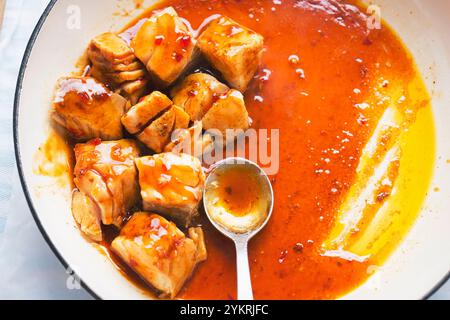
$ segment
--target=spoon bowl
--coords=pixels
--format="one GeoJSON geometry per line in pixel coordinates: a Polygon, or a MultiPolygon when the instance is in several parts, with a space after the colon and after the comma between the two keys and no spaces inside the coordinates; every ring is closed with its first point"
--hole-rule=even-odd
{"type": "Polygon", "coordinates": [[[236,248],[238,283],[238,300],[253,300],[253,296],[248,258],[248,242],[266,226],[272,216],[274,199],[272,186],[266,173],[256,164],[244,158],[228,158],[215,164],[207,177],[203,199],[205,210],[209,220],[219,231],[235,243],[236,248]]]}

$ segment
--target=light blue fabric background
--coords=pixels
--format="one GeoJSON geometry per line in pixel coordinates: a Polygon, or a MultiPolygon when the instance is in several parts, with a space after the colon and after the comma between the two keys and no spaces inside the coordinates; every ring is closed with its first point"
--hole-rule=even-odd
{"type": "MultiPolygon", "coordinates": [[[[13,104],[16,81],[25,47],[36,23],[48,3],[48,0],[7,0],[5,17],[0,34],[0,169],[0,299],[91,299],[90,295],[83,290],[68,290],[66,284],[68,277],[66,271],[48,247],[35,224],[28,207],[21,188],[15,164],[13,144],[12,122],[13,104]]],[[[450,299],[450,283],[446,284],[432,299],[450,299]]]]}
{"type": "Polygon", "coordinates": [[[0,35],[0,182],[0,299],[91,299],[90,295],[83,290],[71,290],[67,289],[68,274],[61,264],[53,254],[40,233],[31,215],[22,191],[15,163],[13,144],[12,121],[14,95],[17,77],[23,54],[29,38],[40,16],[48,3],[48,0],[7,0],[6,5],[6,12],[0,35]]]}

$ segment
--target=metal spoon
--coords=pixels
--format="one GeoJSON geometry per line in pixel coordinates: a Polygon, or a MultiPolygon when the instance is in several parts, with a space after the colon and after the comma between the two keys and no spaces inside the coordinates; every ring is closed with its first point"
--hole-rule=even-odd
{"type": "Polygon", "coordinates": [[[241,158],[228,158],[219,162],[214,166],[207,179],[203,199],[205,210],[208,217],[212,224],[223,234],[234,241],[236,248],[237,266],[238,300],[253,300],[253,295],[248,257],[248,242],[265,227],[271,217],[273,209],[273,191],[272,186],[268,177],[262,169],[256,164],[248,160],[241,158]],[[255,175],[256,181],[260,184],[260,188],[256,188],[254,192],[261,192],[258,196],[259,201],[252,214],[259,214],[259,220],[247,227],[225,222],[223,216],[229,216],[223,207],[219,207],[220,199],[217,199],[217,193],[214,192],[218,187],[219,173],[226,174],[226,170],[232,170],[238,166],[248,169],[250,173],[255,175]]]}

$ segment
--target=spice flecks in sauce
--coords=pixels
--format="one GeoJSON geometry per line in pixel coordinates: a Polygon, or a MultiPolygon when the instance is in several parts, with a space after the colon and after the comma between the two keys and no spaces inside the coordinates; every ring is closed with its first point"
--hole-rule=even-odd
{"type": "Polygon", "coordinates": [[[218,187],[217,194],[220,201],[220,205],[224,207],[227,211],[238,217],[246,216],[255,206],[259,200],[261,192],[261,186],[259,182],[252,172],[243,166],[230,170],[225,171],[224,174],[217,177],[217,183],[218,187]]]}
{"type": "MultiPolygon", "coordinates": [[[[365,14],[354,1],[276,1],[215,1],[176,0],[159,3],[159,8],[172,4],[181,17],[187,17],[194,28],[200,27],[205,19],[216,13],[223,14],[263,35],[266,49],[262,68],[271,71],[269,81],[264,77],[256,77],[245,95],[247,106],[255,128],[280,129],[281,168],[274,185],[275,205],[273,217],[266,229],[250,245],[250,257],[255,297],[265,299],[279,298],[292,299],[322,299],[335,298],[353,289],[368,277],[367,268],[371,262],[360,262],[321,256],[321,244],[330,233],[339,206],[354,181],[361,152],[384,111],[391,101],[387,97],[396,95],[384,88],[374,91],[380,78],[399,85],[408,94],[408,83],[418,76],[410,57],[399,39],[386,26],[367,35],[365,14]],[[289,255],[279,264],[280,252],[289,251],[298,243],[305,244],[300,253],[289,255]],[[371,107],[361,110],[354,106],[368,101],[375,101],[371,107]],[[302,79],[295,71],[301,67],[306,77],[302,79]]],[[[236,296],[233,245],[206,224],[205,228],[209,258],[200,268],[183,292],[182,298],[208,298],[227,299],[236,296]]],[[[432,124],[426,114],[421,123],[429,123],[426,136],[432,136],[432,124]]],[[[420,81],[419,99],[427,100],[428,96],[420,81]]],[[[417,97],[410,97],[409,105],[417,105],[417,97]]],[[[433,154],[432,146],[428,145],[429,153],[433,154]]]]}
{"type": "MultiPolygon", "coordinates": [[[[429,183],[434,155],[434,129],[428,94],[407,51],[401,42],[387,26],[367,33],[365,12],[354,1],[312,0],[257,1],[249,0],[171,0],[158,3],[156,9],[172,5],[181,17],[187,18],[194,28],[200,28],[208,18],[217,13],[223,14],[263,35],[266,48],[260,73],[255,78],[245,96],[247,106],[255,128],[280,129],[280,172],[272,178],[275,196],[275,206],[273,216],[268,226],[250,245],[250,257],[255,299],[330,299],[338,297],[357,287],[370,276],[369,268],[372,264],[381,262],[402,238],[417,215],[429,183]],[[381,224],[379,228],[389,230],[376,242],[371,241],[371,219],[362,219],[352,233],[349,250],[362,253],[349,259],[342,250],[338,256],[323,256],[322,245],[330,236],[339,216],[339,209],[357,181],[361,155],[384,113],[392,104],[405,118],[406,133],[396,136],[402,153],[398,163],[394,162],[392,169],[380,185],[380,192],[370,200],[374,203],[387,203],[392,212],[386,214],[389,225],[381,224]],[[381,255],[376,259],[362,259],[368,244],[381,255]],[[302,69],[306,77],[301,80],[295,69],[302,69]]],[[[208,260],[199,267],[195,275],[182,291],[181,298],[194,299],[236,299],[235,261],[233,244],[215,230],[203,217],[203,226],[207,240],[208,260]]],[[[385,135],[375,152],[378,156],[383,149],[389,150],[392,137],[385,135]]],[[[121,35],[128,39],[133,37],[133,30],[121,35]]],[[[128,267],[119,264],[122,271],[128,267]]],[[[367,217],[374,216],[372,209],[367,217]]]]}
{"type": "Polygon", "coordinates": [[[267,176],[263,175],[258,167],[250,164],[235,164],[227,163],[215,168],[209,175],[205,193],[204,203],[210,218],[223,229],[231,233],[242,234],[254,231],[261,227],[267,219],[270,212],[272,201],[272,197],[270,187],[267,180],[267,176]]]}

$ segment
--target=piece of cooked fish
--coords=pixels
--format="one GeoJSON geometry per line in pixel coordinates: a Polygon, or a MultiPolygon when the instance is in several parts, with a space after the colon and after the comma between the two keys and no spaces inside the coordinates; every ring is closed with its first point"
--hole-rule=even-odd
{"type": "Polygon", "coordinates": [[[95,138],[100,138],[106,140],[114,140],[123,138],[121,119],[125,111],[127,100],[119,95],[112,92],[102,84],[90,77],[63,77],[58,82],[53,105],[53,119],[67,130],[72,137],[80,141],[84,141],[95,138]]]}
{"type": "Polygon", "coordinates": [[[149,95],[145,97],[137,104],[132,107],[122,118],[122,123],[129,133],[133,134],[137,134],[143,130],[148,123],[158,115],[165,110],[169,109],[173,104],[171,100],[167,96],[162,93],[158,91],[154,91],[149,95]]]}
{"type": "Polygon", "coordinates": [[[239,91],[232,89],[226,94],[220,97],[213,105],[203,118],[202,123],[205,130],[215,129],[221,131],[225,137],[227,129],[242,130],[247,130],[250,125],[249,115],[246,109],[243,95],[239,91]]]}
{"type": "Polygon", "coordinates": [[[193,218],[198,214],[198,210],[202,197],[205,180],[205,176],[200,161],[195,157],[185,154],[163,153],[157,155],[139,158],[135,160],[139,173],[139,179],[143,204],[145,210],[159,213],[174,220],[184,226],[188,226],[193,218]]]}
{"type": "Polygon", "coordinates": [[[132,49],[130,48],[124,40],[114,33],[108,32],[97,36],[91,40],[91,42],[88,48],[88,56],[92,62],[103,62],[110,65],[118,64],[135,60],[135,56],[132,49]]]}
{"type": "Polygon", "coordinates": [[[124,83],[115,90],[116,93],[119,94],[128,100],[129,102],[130,107],[133,106],[138,103],[141,98],[146,94],[147,90],[148,80],[144,78],[145,79],[139,79],[137,80],[124,83]]]}
{"type": "Polygon", "coordinates": [[[175,298],[185,282],[191,275],[199,262],[206,260],[207,255],[202,228],[192,228],[188,230],[189,238],[171,222],[158,215],[144,212],[139,212],[134,214],[121,231],[120,235],[112,242],[112,250],[124,261],[143,279],[150,285],[162,293],[161,297],[175,298]]]}
{"type": "Polygon", "coordinates": [[[103,237],[102,233],[101,224],[100,210],[96,203],[88,196],[78,191],[74,191],[72,198],[72,213],[75,220],[79,226],[81,231],[89,238],[94,241],[98,242],[102,241],[103,237]]]}
{"type": "Polygon", "coordinates": [[[259,34],[241,25],[229,18],[222,16],[209,23],[198,39],[198,47],[205,56],[216,69],[221,72],[226,81],[234,88],[245,93],[249,83],[257,71],[261,63],[264,45],[264,38],[259,34]]]}
{"type": "Polygon", "coordinates": [[[136,57],[130,46],[120,37],[114,33],[109,32],[100,35],[91,40],[88,50],[88,56],[92,66],[89,71],[89,75],[106,84],[116,92],[124,96],[133,106],[145,93],[148,80],[148,75],[145,67],[136,57]]]}
{"type": "Polygon", "coordinates": [[[183,108],[189,115],[192,121],[200,121],[209,110],[215,101],[222,95],[228,92],[230,88],[212,76],[204,73],[194,73],[185,78],[182,83],[177,86],[172,90],[171,94],[174,104],[175,104],[183,108]]]}
{"type": "Polygon", "coordinates": [[[133,134],[150,149],[157,153],[162,152],[166,145],[170,143],[173,134],[175,130],[184,129],[188,128],[190,123],[189,115],[180,107],[172,105],[172,102],[164,94],[155,92],[135,106],[122,118],[122,122],[129,132],[133,134]]]}
{"type": "MultiPolygon", "coordinates": [[[[134,162],[135,158],[139,157],[139,150],[135,142],[131,140],[123,140],[107,142],[102,142],[98,139],[82,144],[76,144],[75,150],[76,163],[74,173],[74,182],[76,186],[82,194],[90,198],[98,208],[99,213],[98,216],[104,225],[113,225],[120,227],[129,210],[139,201],[139,189],[137,171],[134,162]]],[[[84,221],[91,221],[90,217],[84,217],[80,218],[76,218],[77,222],[84,221]]],[[[74,211],[74,216],[79,217],[83,215],[74,211]]],[[[78,207],[82,207],[85,204],[81,203],[78,207]]],[[[78,201],[85,201],[82,199],[74,199],[78,201]]],[[[82,230],[88,226],[82,226],[82,230]]]]}
{"type": "Polygon", "coordinates": [[[143,62],[153,79],[161,86],[167,86],[173,83],[183,72],[190,63],[195,54],[196,41],[190,29],[183,20],[178,15],[172,6],[156,12],[146,21],[142,25],[131,42],[131,46],[134,50],[135,55],[143,62]]]}
{"type": "Polygon", "coordinates": [[[162,152],[164,148],[170,141],[171,135],[174,129],[176,117],[174,110],[174,108],[171,108],[167,111],[160,117],[154,121],[139,134],[138,133],[137,138],[142,142],[149,148],[155,152],[158,153],[162,152]]]}
{"type": "Polygon", "coordinates": [[[188,114],[181,108],[175,105],[173,107],[175,114],[175,121],[174,128],[175,130],[180,129],[186,129],[188,128],[191,121],[189,114],[188,114]]]}
{"type": "Polygon", "coordinates": [[[165,147],[164,152],[170,152],[178,154],[183,153],[191,155],[197,158],[201,158],[204,153],[211,152],[214,147],[214,141],[212,135],[205,133],[204,135],[203,132],[202,121],[196,121],[193,126],[188,129],[183,129],[176,132],[172,135],[171,142],[165,147]]]}

